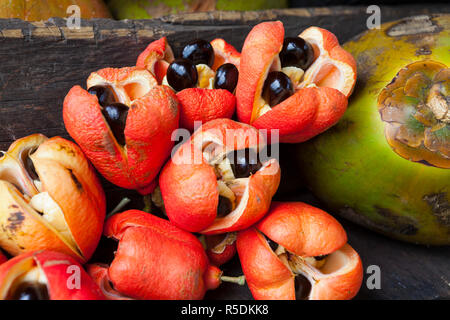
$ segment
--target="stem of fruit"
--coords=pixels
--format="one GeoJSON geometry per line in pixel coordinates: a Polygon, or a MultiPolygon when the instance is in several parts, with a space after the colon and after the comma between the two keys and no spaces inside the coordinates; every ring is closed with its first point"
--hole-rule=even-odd
{"type": "Polygon", "coordinates": [[[243,286],[245,283],[245,275],[241,275],[243,276],[234,277],[226,276],[222,276],[220,277],[221,281],[226,282],[234,283],[243,286]]]}
{"type": "Polygon", "coordinates": [[[198,235],[198,239],[201,243],[204,249],[206,250],[207,246],[206,243],[206,239],[204,235],[200,235],[199,237],[198,235]]]}
{"type": "Polygon", "coordinates": [[[107,214],[106,218],[109,218],[113,215],[117,213],[123,209],[131,200],[130,199],[125,197],[119,203],[112,211],[107,214]]]}
{"type": "Polygon", "coordinates": [[[152,202],[152,198],[151,194],[148,194],[143,196],[144,206],[143,211],[149,213],[151,213],[152,202]]]}

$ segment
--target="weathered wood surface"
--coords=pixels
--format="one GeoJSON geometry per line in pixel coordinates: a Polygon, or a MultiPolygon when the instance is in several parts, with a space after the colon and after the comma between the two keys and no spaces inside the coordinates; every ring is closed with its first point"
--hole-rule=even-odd
{"type": "MultiPolygon", "coordinates": [[[[251,27],[261,21],[278,19],[284,22],[287,36],[294,36],[310,25],[315,25],[329,29],[343,42],[366,30],[366,7],[333,7],[252,12],[229,12],[197,13],[165,17],[161,19],[141,21],[125,21],[99,20],[83,21],[81,30],[70,30],[63,19],[51,19],[46,22],[29,23],[18,20],[0,20],[0,150],[6,150],[13,140],[39,131],[49,136],[59,135],[68,138],[63,125],[61,112],[64,96],[73,85],[85,85],[85,80],[91,72],[104,67],[118,67],[134,65],[138,55],[150,41],[166,36],[177,53],[186,41],[195,37],[210,40],[216,37],[222,37],[239,49],[251,27]]],[[[350,223],[341,220],[348,232],[350,242],[360,254],[365,267],[373,264],[381,267],[381,290],[368,290],[364,283],[358,298],[365,299],[433,299],[450,298],[450,247],[429,248],[402,243],[388,239],[350,223]]],[[[450,12],[450,4],[382,7],[381,16],[383,22],[414,15],[450,12]]],[[[141,208],[142,204],[140,197],[132,191],[121,190],[103,181],[109,202],[108,207],[113,208],[122,196],[129,196],[134,200],[129,207],[141,208]]],[[[207,298],[251,299],[248,289],[224,284],[220,289],[207,294],[207,298]]],[[[314,199],[305,192],[277,195],[278,200],[303,200],[315,204],[314,199]]],[[[225,267],[225,271],[232,274],[240,273],[238,260],[234,259],[225,267]]]]}

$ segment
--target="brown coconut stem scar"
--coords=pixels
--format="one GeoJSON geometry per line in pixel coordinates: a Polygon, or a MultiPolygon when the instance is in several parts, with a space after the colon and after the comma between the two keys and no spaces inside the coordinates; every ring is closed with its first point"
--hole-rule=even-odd
{"type": "Polygon", "coordinates": [[[409,64],[400,70],[394,78],[380,93],[378,100],[378,108],[382,119],[385,123],[385,135],[389,144],[395,152],[406,159],[442,168],[450,168],[450,113],[449,109],[450,99],[450,69],[443,64],[432,60],[424,60],[409,64]]]}
{"type": "Polygon", "coordinates": [[[436,119],[447,124],[450,123],[450,113],[449,109],[450,99],[450,95],[444,96],[443,92],[444,90],[442,83],[436,83],[430,90],[427,101],[427,105],[433,113],[436,119]]]}

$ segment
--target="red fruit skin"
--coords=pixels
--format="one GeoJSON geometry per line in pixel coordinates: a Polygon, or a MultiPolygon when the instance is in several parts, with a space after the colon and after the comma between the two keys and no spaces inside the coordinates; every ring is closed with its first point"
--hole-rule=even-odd
{"type": "Polygon", "coordinates": [[[22,254],[11,259],[0,266],[0,288],[5,284],[11,268],[25,259],[33,259],[35,263],[41,268],[47,280],[47,286],[50,300],[101,300],[106,299],[97,285],[84,270],[79,263],[69,256],[58,252],[43,250],[22,254]],[[77,288],[74,278],[79,275],[80,277],[79,287],[77,288]]]}
{"type": "Polygon", "coordinates": [[[270,213],[261,220],[255,227],[271,239],[291,252],[301,256],[311,257],[328,254],[335,251],[343,246],[347,241],[347,235],[341,224],[331,215],[320,209],[301,202],[274,202],[271,204],[270,213]]]}
{"type": "Polygon", "coordinates": [[[126,152],[116,141],[101,113],[101,108],[96,97],[80,87],[75,85],[69,92],[64,101],[63,116],[66,129],[74,140],[79,144],[83,151],[102,175],[111,182],[126,189],[135,189],[144,194],[151,193],[155,186],[154,180],[164,162],[167,158],[174,143],[171,139],[172,132],[178,128],[179,116],[178,100],[172,90],[164,86],[155,86],[143,97],[135,101],[129,110],[125,128],[126,146],[126,152]]]}
{"type": "MultiPolygon", "coordinates": [[[[324,51],[328,54],[329,58],[337,62],[344,64],[346,65],[340,68],[345,68],[351,75],[348,74],[346,80],[345,85],[338,85],[328,80],[321,79],[319,82],[319,87],[326,87],[330,86],[337,89],[344,94],[346,98],[349,98],[353,91],[356,82],[357,74],[357,69],[356,62],[353,56],[343,48],[341,47],[337,38],[333,33],[325,29],[317,27],[309,27],[302,32],[299,36],[308,41],[320,41],[324,51]]],[[[304,77],[310,78],[310,74],[314,72],[312,72],[304,77]]]]}
{"type": "Polygon", "coordinates": [[[216,253],[214,252],[210,249],[206,250],[210,263],[215,266],[220,266],[224,264],[232,259],[236,253],[236,243],[234,243],[230,245],[227,245],[222,253],[216,253]]]}
{"type": "Polygon", "coordinates": [[[99,287],[102,292],[107,300],[134,300],[130,298],[123,295],[112,287],[111,281],[108,275],[108,270],[109,266],[103,264],[95,263],[86,265],[86,269],[88,273],[99,287]]]}
{"type": "Polygon", "coordinates": [[[257,146],[261,148],[265,146],[265,140],[261,133],[250,126],[227,119],[216,119],[207,123],[197,130],[188,142],[183,144],[166,164],[159,177],[159,184],[167,215],[172,223],[189,232],[199,232],[205,234],[219,234],[244,229],[255,223],[266,213],[269,208],[271,200],[277,189],[280,181],[280,170],[278,162],[274,160],[264,168],[249,177],[248,183],[249,193],[247,204],[237,218],[231,214],[223,218],[216,219],[219,194],[214,168],[207,162],[198,146],[202,144],[202,137],[203,133],[211,134],[221,141],[228,150],[237,150],[257,146]],[[247,134],[251,137],[241,138],[247,134]]]}
{"type": "Polygon", "coordinates": [[[306,141],[319,134],[336,124],[346,111],[348,100],[341,92],[333,88],[321,87],[319,88],[304,88],[299,90],[292,96],[280,103],[270,111],[257,118],[252,124],[256,129],[279,130],[280,142],[287,143],[297,143],[306,141]]]}
{"type": "Polygon", "coordinates": [[[231,118],[234,114],[236,102],[236,97],[227,90],[221,89],[216,89],[188,88],[177,93],[177,96],[180,102],[181,107],[180,112],[180,127],[185,128],[191,131],[194,131],[194,122],[198,121],[203,124],[211,120],[222,118],[231,118]]]}
{"type": "MultiPolygon", "coordinates": [[[[86,262],[91,257],[95,250],[100,239],[106,212],[106,201],[104,191],[99,179],[90,163],[77,145],[71,141],[58,137],[53,137],[43,143],[35,153],[41,160],[40,162],[36,161],[36,167],[39,173],[45,189],[58,204],[64,213],[64,217],[70,229],[74,239],[83,254],[84,259],[82,263],[86,262]],[[72,168],[71,174],[66,174],[62,171],[60,166],[64,166],[67,168],[72,168]],[[74,186],[72,175],[78,176],[77,180],[80,186],[74,186]],[[58,162],[50,162],[58,159],[58,162]]],[[[38,249],[46,249],[49,247],[43,246],[38,249]]],[[[72,257],[79,258],[71,252],[72,257]]],[[[56,251],[60,251],[60,249],[52,249],[56,251]]]]}
{"type": "Polygon", "coordinates": [[[213,169],[201,155],[201,163],[190,163],[190,159],[194,159],[194,149],[191,143],[187,142],[176,151],[180,161],[187,159],[180,164],[174,164],[173,158],[168,161],[162,170],[159,177],[159,185],[163,199],[165,208],[167,215],[173,224],[184,230],[191,232],[196,232],[204,229],[212,224],[217,214],[217,210],[219,193],[217,187],[216,176],[213,169]],[[181,154],[183,155],[183,159],[179,156],[181,154]]]}
{"type": "Polygon", "coordinates": [[[221,38],[217,38],[209,42],[213,48],[215,55],[214,63],[212,67],[213,70],[217,70],[220,66],[226,63],[231,63],[235,65],[239,71],[240,58],[241,54],[231,45],[221,38]]]}
{"type": "MultiPolygon", "coordinates": [[[[274,130],[279,130],[279,141],[285,143],[297,143],[306,141],[334,125],[343,115],[347,107],[347,99],[351,92],[342,93],[338,90],[328,86],[308,87],[297,88],[293,95],[262,115],[258,115],[259,101],[266,76],[282,48],[284,36],[284,27],[280,21],[260,23],[251,30],[246,39],[241,53],[239,79],[236,90],[237,104],[237,114],[239,121],[253,125],[256,129],[267,129],[270,133],[274,130]]],[[[330,57],[348,65],[354,70],[353,74],[356,78],[356,64],[350,54],[340,47],[335,36],[325,29],[315,28],[320,30],[324,48],[330,57]]]]}
{"type": "Polygon", "coordinates": [[[115,257],[108,270],[108,275],[116,290],[126,296],[137,299],[164,299],[168,300],[189,299],[202,299],[206,290],[217,287],[219,283],[218,269],[209,265],[208,259],[201,243],[195,236],[176,227],[168,221],[138,210],[130,210],[113,216],[105,224],[105,236],[117,239],[119,244],[115,257]]]}
{"type": "MultiPolygon", "coordinates": [[[[28,198],[18,195],[15,186],[12,190],[14,198],[8,198],[7,193],[3,193],[4,197],[2,203],[7,209],[21,212],[21,222],[12,231],[6,227],[9,223],[2,222],[0,235],[2,248],[13,257],[22,253],[47,249],[64,253],[70,255],[81,262],[87,261],[95,250],[101,235],[105,218],[106,204],[105,195],[100,182],[93,168],[79,147],[74,143],[60,137],[47,138],[40,134],[34,134],[15,141],[8,150],[8,159],[20,159],[20,154],[24,154],[30,147],[35,150],[31,156],[35,170],[39,177],[42,188],[57,204],[63,214],[68,230],[71,234],[74,246],[63,240],[59,231],[49,227],[45,219],[36,216],[36,211],[28,205],[30,198],[41,191],[29,188],[26,192],[28,198]],[[20,202],[14,200],[21,198],[20,202]]],[[[11,166],[2,162],[0,170],[7,170],[11,166]]],[[[18,171],[14,173],[20,177],[23,173],[18,171]]],[[[8,222],[8,215],[2,220],[8,222]]],[[[26,176],[19,179],[28,179],[26,176]]]]}
{"type": "Polygon", "coordinates": [[[326,277],[318,282],[313,288],[310,299],[313,300],[348,300],[354,298],[360,289],[363,279],[363,267],[362,262],[357,252],[348,244],[346,244],[339,250],[345,253],[350,262],[347,268],[347,270],[333,277],[326,277]]]}
{"type": "Polygon", "coordinates": [[[242,269],[245,275],[247,284],[253,296],[257,300],[295,300],[294,275],[273,252],[262,235],[254,228],[238,232],[237,241],[237,249],[241,263],[242,269]]]}
{"type": "Polygon", "coordinates": [[[351,299],[357,294],[362,282],[363,273],[362,264],[357,252],[346,243],[347,237],[343,228],[332,216],[319,209],[303,203],[297,202],[286,203],[278,202],[273,202],[269,213],[255,226],[243,231],[238,232],[236,244],[242,268],[248,285],[255,299],[295,300],[295,275],[281,260],[270,247],[264,235],[298,256],[309,257],[330,254],[338,251],[346,256],[345,265],[330,273],[317,272],[313,275],[316,280],[313,284],[309,298],[313,300],[334,300],[351,299]]]}
{"type": "Polygon", "coordinates": [[[264,22],[255,26],[246,37],[241,54],[238,84],[236,88],[237,106],[237,114],[239,121],[251,124],[253,120],[252,113],[257,90],[262,91],[264,79],[258,78],[262,70],[269,68],[275,58],[281,50],[284,37],[284,28],[282,22],[278,21],[272,22],[264,22]],[[258,63],[246,63],[246,61],[255,61],[256,59],[258,63]]]}
{"type": "Polygon", "coordinates": [[[161,38],[161,39],[151,42],[146,48],[139,56],[135,65],[140,68],[145,68],[151,72],[156,78],[159,84],[161,84],[163,79],[166,74],[169,64],[173,59],[173,54],[166,37],[161,38]]]}

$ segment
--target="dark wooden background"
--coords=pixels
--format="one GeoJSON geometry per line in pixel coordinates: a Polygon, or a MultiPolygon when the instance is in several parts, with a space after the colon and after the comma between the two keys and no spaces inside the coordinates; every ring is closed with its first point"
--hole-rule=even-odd
{"type": "MultiPolygon", "coordinates": [[[[278,19],[284,22],[287,36],[294,36],[310,25],[323,27],[335,33],[342,43],[366,30],[366,7],[342,7],[303,8],[254,12],[227,12],[197,13],[165,17],[160,19],[143,21],[117,21],[96,19],[82,22],[81,30],[69,30],[64,19],[51,19],[46,22],[29,23],[18,20],[0,20],[0,150],[6,150],[11,142],[20,137],[39,132],[51,136],[59,135],[69,139],[62,122],[62,102],[69,89],[76,84],[85,85],[85,80],[91,72],[104,67],[120,67],[134,65],[138,55],[150,41],[167,36],[176,53],[189,39],[198,38],[209,40],[221,36],[240,50],[247,34],[253,26],[261,21],[278,19]]],[[[388,239],[344,220],[340,219],[348,233],[350,243],[360,254],[365,268],[370,265],[378,265],[381,269],[381,290],[368,290],[365,284],[366,277],[357,299],[450,299],[450,247],[428,247],[402,243],[388,239]]],[[[450,4],[425,4],[388,7],[382,6],[381,17],[383,22],[414,15],[450,12],[450,4]]],[[[103,180],[108,199],[108,207],[113,208],[124,195],[134,200],[128,207],[143,208],[141,198],[133,191],[121,190],[103,180]]],[[[220,289],[208,293],[206,298],[250,299],[251,295],[247,288],[224,284],[220,289]]],[[[285,185],[275,198],[279,200],[302,200],[320,206],[306,190],[294,190],[285,185]]],[[[238,258],[223,266],[227,274],[240,274],[238,258]]]]}

